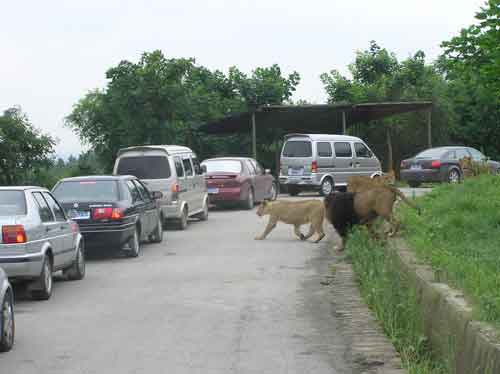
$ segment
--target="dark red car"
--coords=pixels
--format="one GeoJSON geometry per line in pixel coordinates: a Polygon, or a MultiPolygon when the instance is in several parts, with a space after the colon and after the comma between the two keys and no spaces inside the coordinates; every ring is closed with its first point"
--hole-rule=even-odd
{"type": "Polygon", "coordinates": [[[266,199],[275,200],[278,194],[278,185],[269,170],[264,170],[260,164],[254,159],[250,158],[236,157],[227,157],[223,158],[216,158],[204,160],[201,165],[206,167],[206,179],[209,198],[211,204],[220,204],[232,202],[240,203],[247,209],[252,209],[255,203],[266,199]]]}

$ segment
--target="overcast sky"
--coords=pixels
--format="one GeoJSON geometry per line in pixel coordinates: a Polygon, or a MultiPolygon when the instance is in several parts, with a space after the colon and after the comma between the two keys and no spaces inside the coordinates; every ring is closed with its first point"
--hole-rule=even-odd
{"type": "Polygon", "coordinates": [[[485,1],[481,0],[234,0],[171,0],[139,1],[113,0],[58,1],[3,1],[0,27],[0,110],[19,104],[35,125],[59,139],[56,152],[63,157],[80,152],[82,148],[76,136],[63,126],[63,118],[71,111],[72,105],[90,89],[106,86],[105,71],[123,59],[137,61],[142,52],[161,49],[167,57],[195,57],[198,63],[212,69],[226,70],[233,65],[248,73],[255,67],[278,63],[286,73],[296,70],[301,74],[301,82],[294,98],[320,103],[326,101],[319,74],[336,68],[345,74],[347,65],[353,60],[355,51],[368,48],[371,39],[403,58],[422,48],[431,62],[440,52],[439,43],[449,39],[474,21],[474,14],[485,1]]]}

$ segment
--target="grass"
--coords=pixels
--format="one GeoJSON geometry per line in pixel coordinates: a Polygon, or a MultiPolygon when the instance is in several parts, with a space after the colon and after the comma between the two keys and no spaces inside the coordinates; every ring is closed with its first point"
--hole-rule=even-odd
{"type": "Polygon", "coordinates": [[[353,268],[358,278],[363,298],[374,312],[381,323],[385,331],[400,354],[405,368],[409,374],[443,374],[449,372],[444,364],[437,361],[432,355],[425,337],[422,332],[422,322],[418,312],[418,306],[414,292],[407,284],[406,279],[400,273],[393,257],[387,256],[382,243],[371,240],[364,230],[355,229],[346,245],[347,252],[353,263],[353,268]]]}
{"type": "Polygon", "coordinates": [[[472,303],[477,319],[500,325],[500,177],[485,175],[477,178],[471,178],[458,185],[439,185],[430,193],[418,200],[423,214],[419,216],[409,209],[402,209],[400,213],[405,227],[404,236],[419,259],[431,265],[434,269],[440,280],[464,291],[466,298],[472,303]]]}

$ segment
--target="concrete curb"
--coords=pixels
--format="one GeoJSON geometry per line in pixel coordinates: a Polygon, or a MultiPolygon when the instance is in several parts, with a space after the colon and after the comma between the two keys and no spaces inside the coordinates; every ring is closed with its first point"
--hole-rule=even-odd
{"type": "Polygon", "coordinates": [[[422,318],[424,331],[430,342],[432,348],[436,353],[450,364],[451,368],[455,374],[495,374],[500,373],[500,343],[499,332],[492,326],[486,323],[473,320],[472,309],[465,299],[462,292],[454,289],[443,283],[437,282],[434,272],[430,266],[420,264],[413,252],[409,250],[405,241],[399,237],[389,241],[388,255],[394,255],[400,270],[400,275],[405,277],[416,292],[422,318]]]}

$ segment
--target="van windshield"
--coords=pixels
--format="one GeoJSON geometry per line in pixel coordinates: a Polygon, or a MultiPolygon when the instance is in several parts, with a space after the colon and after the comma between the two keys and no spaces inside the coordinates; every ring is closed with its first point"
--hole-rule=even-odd
{"type": "Polygon", "coordinates": [[[168,179],[171,175],[170,166],[167,157],[161,156],[140,156],[138,157],[126,157],[120,158],[117,169],[116,174],[121,175],[132,175],[140,179],[168,179]]]}
{"type": "Polygon", "coordinates": [[[283,151],[283,157],[312,157],[312,145],[310,141],[288,141],[285,145],[283,151]]]}

